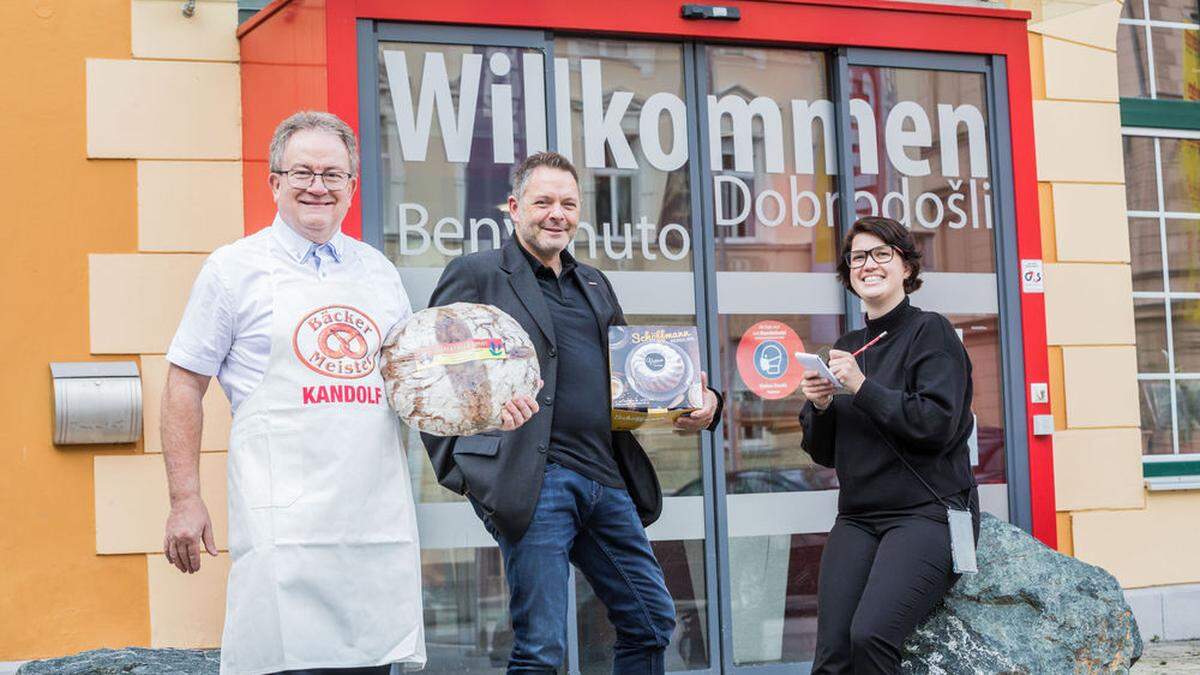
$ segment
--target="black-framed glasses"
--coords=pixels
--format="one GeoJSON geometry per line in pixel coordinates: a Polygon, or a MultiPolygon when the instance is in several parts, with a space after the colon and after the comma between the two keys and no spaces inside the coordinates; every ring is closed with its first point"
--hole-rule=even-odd
{"type": "Polygon", "coordinates": [[[845,254],[845,259],[848,265],[851,269],[855,269],[865,266],[868,255],[878,264],[882,265],[890,262],[893,258],[896,250],[890,245],[881,245],[867,251],[865,250],[854,250],[850,251],[845,254]]]}
{"type": "Polygon", "coordinates": [[[330,170],[322,172],[315,172],[305,169],[294,169],[287,171],[275,170],[271,173],[286,175],[289,186],[296,189],[307,189],[312,186],[316,178],[320,177],[325,188],[330,191],[338,191],[346,188],[352,175],[346,171],[330,170]]]}

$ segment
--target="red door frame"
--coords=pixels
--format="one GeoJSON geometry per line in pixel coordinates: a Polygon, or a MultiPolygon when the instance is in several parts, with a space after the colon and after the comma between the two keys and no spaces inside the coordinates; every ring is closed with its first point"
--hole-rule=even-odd
{"type": "MultiPolygon", "coordinates": [[[[741,9],[740,21],[698,21],[681,18],[680,3],[627,0],[484,2],[477,0],[440,0],[421,4],[390,0],[276,0],[239,29],[243,67],[243,111],[246,218],[248,232],[268,224],[273,206],[264,202],[265,149],[273,123],[299,107],[327,109],[358,128],[357,21],[361,19],[552,30],[615,35],[821,47],[862,47],[1006,56],[1011,149],[1019,259],[1006,261],[1019,279],[1020,260],[1041,260],[1041,239],[1034,147],[1031,75],[1025,11],[873,0],[727,0],[724,4],[741,9]]],[[[1032,415],[1050,413],[1049,403],[1027,403],[1026,422],[1034,536],[1052,548],[1057,545],[1051,437],[1032,435],[1032,415]]],[[[1026,385],[1049,382],[1044,296],[1035,292],[1020,294],[1026,385]]],[[[350,235],[361,236],[361,206],[356,198],[342,228],[350,235]]]]}

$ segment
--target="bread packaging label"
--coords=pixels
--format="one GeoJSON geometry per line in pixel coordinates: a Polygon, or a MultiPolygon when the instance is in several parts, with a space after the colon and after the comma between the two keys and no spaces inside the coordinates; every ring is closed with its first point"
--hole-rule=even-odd
{"type": "Polygon", "coordinates": [[[640,326],[609,326],[609,343],[612,429],[628,430],[650,425],[670,425],[680,415],[703,406],[703,389],[700,377],[701,369],[698,329],[693,326],[644,325],[640,326]]]}
{"type": "Polygon", "coordinates": [[[425,433],[442,436],[468,436],[501,428],[503,405],[516,396],[536,396],[539,390],[540,370],[534,345],[516,320],[495,306],[469,303],[455,303],[418,311],[406,322],[395,327],[385,340],[382,349],[382,373],[389,404],[408,425],[425,433]]]}

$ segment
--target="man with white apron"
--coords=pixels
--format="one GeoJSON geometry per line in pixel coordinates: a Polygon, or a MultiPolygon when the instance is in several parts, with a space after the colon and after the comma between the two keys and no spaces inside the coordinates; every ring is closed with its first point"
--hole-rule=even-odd
{"type": "Polygon", "coordinates": [[[341,233],[340,227],[357,184],[358,158],[354,134],[343,121],[326,113],[301,112],[280,123],[271,144],[269,182],[279,211],[272,226],[212,253],[197,278],[185,313],[167,356],[170,366],[163,404],[163,445],[172,502],[163,547],[169,562],[190,574],[200,568],[200,546],[216,555],[211,520],[199,492],[201,400],[211,376],[215,374],[233,405],[234,415],[227,462],[230,566],[221,661],[221,673],[388,673],[394,664],[418,668],[425,664],[419,547],[412,493],[395,414],[389,409],[378,365],[380,344],[390,329],[412,314],[395,266],[376,250],[341,233]]]}

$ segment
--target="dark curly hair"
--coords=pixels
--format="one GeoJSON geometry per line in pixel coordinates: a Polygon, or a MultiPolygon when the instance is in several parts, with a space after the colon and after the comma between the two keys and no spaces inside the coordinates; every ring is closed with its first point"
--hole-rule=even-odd
{"type": "Polygon", "coordinates": [[[850,281],[850,268],[846,258],[850,251],[854,237],[859,234],[872,234],[898,251],[911,272],[910,276],[904,280],[904,290],[906,294],[911,294],[920,288],[923,282],[920,278],[922,254],[917,250],[914,240],[909,230],[896,220],[884,217],[869,216],[857,220],[846,234],[839,253],[837,272],[839,279],[845,288],[856,295],[850,281]]]}

